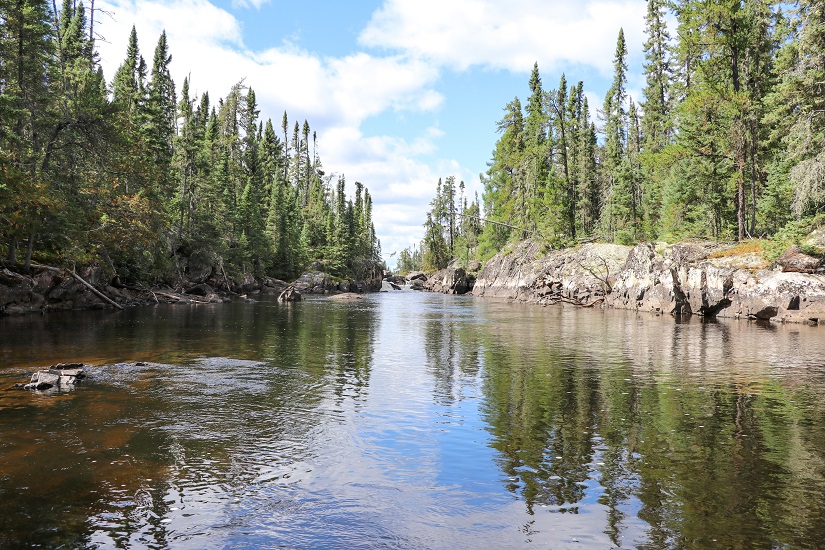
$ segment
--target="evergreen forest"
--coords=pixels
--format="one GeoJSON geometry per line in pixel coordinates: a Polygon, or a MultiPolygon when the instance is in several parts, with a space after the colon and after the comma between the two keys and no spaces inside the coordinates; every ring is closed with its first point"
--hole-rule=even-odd
{"type": "Polygon", "coordinates": [[[241,81],[216,101],[206,93],[193,98],[189,77],[177,88],[169,69],[172,58],[165,32],[160,36],[149,64],[141,54],[133,27],[125,56],[111,83],[106,82],[95,51],[94,11],[87,13],[82,2],[64,0],[61,8],[44,0],[0,0],[0,244],[7,265],[29,265],[34,261],[67,267],[96,264],[121,281],[154,282],[185,274],[193,265],[212,266],[232,275],[294,277],[316,259],[333,275],[358,278],[373,272],[381,252],[372,221],[372,199],[367,189],[356,181],[354,198],[346,198],[344,177],[326,173],[318,155],[316,135],[307,122],[289,121],[286,111],[281,121],[261,120],[255,91],[241,81]]]}
{"type": "Polygon", "coordinates": [[[753,242],[769,254],[823,224],[825,209],[825,3],[819,0],[800,0],[794,3],[763,0],[647,0],[642,97],[631,97],[628,92],[628,49],[622,29],[618,29],[612,83],[601,105],[589,105],[583,81],[569,81],[563,73],[555,90],[544,86],[536,63],[529,78],[529,97],[509,101],[497,126],[500,136],[481,180],[483,196],[468,197],[452,176],[440,182],[425,223],[425,236],[419,248],[400,252],[400,271],[444,268],[453,258],[487,260],[509,242],[535,236],[554,248],[591,240],[629,244],[649,240],[673,242],[690,238],[753,242]]]}

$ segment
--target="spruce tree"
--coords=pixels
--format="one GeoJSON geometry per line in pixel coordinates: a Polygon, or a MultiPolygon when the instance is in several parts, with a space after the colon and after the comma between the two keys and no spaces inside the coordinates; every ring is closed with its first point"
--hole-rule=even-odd
{"type": "Polygon", "coordinates": [[[623,29],[620,29],[613,63],[614,69],[613,82],[606,95],[602,115],[604,122],[604,152],[601,164],[604,202],[601,217],[601,225],[605,235],[610,240],[614,240],[618,226],[622,224],[624,210],[623,205],[628,202],[626,194],[629,190],[628,182],[620,179],[626,176],[626,171],[620,170],[626,150],[627,130],[627,113],[625,109],[627,80],[627,49],[623,29]]]}
{"type": "Polygon", "coordinates": [[[35,232],[41,207],[39,197],[43,190],[38,188],[39,170],[44,152],[42,146],[48,132],[51,107],[49,84],[54,74],[53,40],[49,23],[49,8],[44,0],[19,0],[14,2],[4,1],[0,6],[1,25],[0,30],[0,134],[0,172],[3,178],[0,188],[0,209],[1,233],[8,246],[7,259],[15,263],[19,239],[27,236],[31,243],[35,232]]]}
{"type": "Polygon", "coordinates": [[[661,151],[669,142],[672,131],[670,116],[670,91],[671,87],[669,43],[670,39],[665,20],[666,1],[662,0],[647,0],[648,7],[645,19],[647,37],[644,46],[645,60],[643,71],[645,78],[645,87],[643,91],[643,103],[642,134],[644,138],[644,148],[647,153],[655,154],[661,151]]]}
{"type": "Polygon", "coordinates": [[[812,215],[825,210],[825,120],[825,19],[825,4],[812,0],[801,0],[798,7],[799,27],[798,39],[792,63],[782,72],[781,95],[791,106],[791,125],[784,141],[790,166],[789,174],[793,187],[793,212],[798,217],[812,215]]]}

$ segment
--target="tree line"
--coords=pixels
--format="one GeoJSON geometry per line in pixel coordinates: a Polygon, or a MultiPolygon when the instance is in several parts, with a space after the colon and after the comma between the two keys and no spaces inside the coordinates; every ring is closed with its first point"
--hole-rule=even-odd
{"type": "MultiPolygon", "coordinates": [[[[613,81],[600,107],[589,106],[582,80],[570,85],[563,73],[556,89],[544,89],[537,63],[533,68],[525,104],[517,97],[507,104],[497,127],[500,134],[486,172],[481,175],[483,224],[457,227],[459,237],[475,243],[474,256],[483,260],[498,252],[507,242],[537,235],[556,247],[591,239],[630,244],[644,240],[675,241],[688,238],[727,240],[801,235],[820,223],[825,206],[825,3],[813,0],[790,3],[764,0],[647,0],[642,98],[628,95],[628,48],[623,31],[619,29],[613,64],[613,81]],[[669,12],[678,28],[667,29],[669,12]]],[[[444,242],[454,240],[453,216],[443,214],[457,209],[462,224],[482,217],[465,209],[478,208],[479,203],[442,205],[453,196],[440,185],[427,220],[421,249],[401,253],[407,268],[441,268],[457,254],[443,254],[444,242]]]]}
{"type": "Polygon", "coordinates": [[[0,0],[0,243],[6,247],[6,262],[31,264],[32,259],[65,265],[98,263],[122,281],[149,281],[185,273],[195,265],[212,266],[226,273],[293,277],[314,260],[323,260],[324,269],[338,276],[364,277],[380,261],[380,247],[372,220],[372,199],[366,187],[356,181],[354,198],[346,198],[344,177],[326,173],[319,156],[316,135],[307,122],[289,121],[286,111],[279,125],[261,119],[255,91],[241,80],[214,104],[207,92],[195,98],[190,91],[190,78],[185,79],[178,94],[169,69],[172,58],[165,32],[159,37],[150,65],[140,53],[136,29],[132,28],[126,54],[111,83],[106,83],[95,49],[93,11],[88,17],[83,4],[65,0],[60,9],[44,0],[0,0]]]}

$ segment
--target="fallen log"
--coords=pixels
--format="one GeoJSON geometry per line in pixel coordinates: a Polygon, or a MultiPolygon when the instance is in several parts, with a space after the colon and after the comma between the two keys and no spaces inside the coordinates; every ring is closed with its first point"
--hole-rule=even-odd
{"type": "Polygon", "coordinates": [[[66,270],[67,274],[68,273],[84,285],[89,289],[97,296],[106,302],[112,305],[118,309],[123,310],[122,306],[111,299],[97,289],[74,272],[66,270]]]}
{"type": "Polygon", "coordinates": [[[111,299],[81,277],[75,272],[64,269],[38,264],[32,264],[32,267],[58,273],[65,273],[71,276],[85,286],[97,296],[106,302],[112,305],[118,309],[123,310],[122,306],[111,299]]]}

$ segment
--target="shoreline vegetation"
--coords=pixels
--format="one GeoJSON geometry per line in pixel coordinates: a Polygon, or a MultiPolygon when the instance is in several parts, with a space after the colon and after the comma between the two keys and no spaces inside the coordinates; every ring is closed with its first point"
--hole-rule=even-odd
{"type": "MultiPolygon", "coordinates": [[[[628,86],[628,48],[622,28],[617,31],[613,80],[601,106],[590,105],[583,80],[571,85],[563,73],[556,89],[545,88],[536,62],[529,78],[529,97],[508,102],[497,125],[500,136],[474,198],[454,176],[439,180],[420,247],[400,251],[397,270],[435,272],[450,265],[479,266],[476,294],[488,293],[489,271],[510,261],[501,251],[531,250],[509,267],[517,270],[600,246],[620,247],[627,252],[620,265],[602,256],[574,262],[590,278],[579,285],[555,279],[539,300],[666,311],[765,318],[817,317],[819,269],[825,250],[821,234],[825,221],[825,7],[822,2],[715,2],[647,0],[642,97],[632,98],[628,86]],[[739,299],[758,288],[789,302],[748,306],[739,299]],[[722,259],[753,254],[753,264],[735,266],[722,259]]],[[[149,64],[142,56],[133,27],[124,59],[111,82],[105,82],[96,51],[93,24],[82,3],[23,0],[0,6],[0,247],[6,259],[0,266],[0,314],[160,302],[215,302],[280,291],[297,277],[310,293],[377,290],[385,269],[372,218],[372,197],[361,182],[347,198],[345,176],[326,172],[309,122],[261,120],[255,91],[241,80],[216,102],[207,94],[191,96],[192,75],[177,88],[169,69],[173,57],[163,32],[149,64]]],[[[551,265],[529,285],[537,292],[557,269],[551,265]]],[[[456,291],[456,285],[445,278],[435,290],[456,291]]],[[[528,288],[511,280],[505,287],[528,288]]]]}
{"type": "Polygon", "coordinates": [[[193,96],[198,75],[189,75],[179,88],[170,76],[171,55],[165,32],[160,35],[151,60],[143,58],[133,26],[124,59],[111,82],[105,81],[96,50],[93,22],[82,2],[64,0],[61,9],[47,0],[23,0],[0,5],[0,253],[6,260],[0,263],[0,312],[38,311],[51,308],[95,306],[97,298],[115,306],[136,303],[219,301],[279,287],[282,279],[294,279],[306,271],[321,270],[338,284],[349,280],[366,286],[384,271],[372,217],[373,205],[369,190],[356,180],[353,193],[347,196],[345,175],[327,172],[318,153],[317,137],[307,121],[262,119],[254,90],[242,81],[233,85],[225,97],[193,96]]]}

